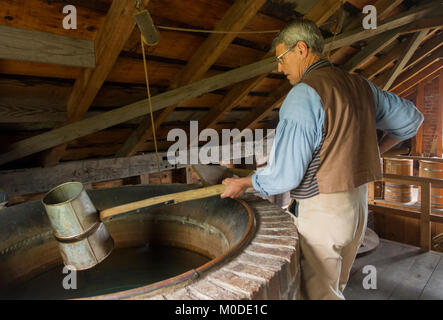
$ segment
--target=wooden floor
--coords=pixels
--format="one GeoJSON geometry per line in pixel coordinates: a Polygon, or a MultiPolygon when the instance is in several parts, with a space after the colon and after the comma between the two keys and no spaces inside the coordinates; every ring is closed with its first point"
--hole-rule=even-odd
{"type": "Polygon", "coordinates": [[[353,300],[393,300],[397,299],[418,300],[443,300],[443,253],[433,251],[425,253],[421,252],[419,248],[387,240],[380,239],[380,244],[376,250],[366,255],[356,259],[353,266],[348,284],[344,292],[346,299],[353,300]],[[364,289],[363,284],[363,279],[369,275],[363,273],[363,268],[367,265],[373,265],[376,269],[377,289],[364,289]]]}

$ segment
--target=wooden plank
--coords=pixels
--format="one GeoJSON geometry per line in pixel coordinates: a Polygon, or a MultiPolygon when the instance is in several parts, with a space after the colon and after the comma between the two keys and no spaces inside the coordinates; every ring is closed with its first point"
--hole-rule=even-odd
{"type": "Polygon", "coordinates": [[[425,42],[414,54],[408,63],[404,71],[408,70],[410,68],[432,53],[436,50],[443,46],[443,34],[438,34],[433,37],[425,42]]]}
{"type": "Polygon", "coordinates": [[[421,187],[421,204],[420,227],[420,246],[423,251],[429,251],[431,248],[431,225],[430,221],[431,207],[431,185],[429,183],[421,187]]]}
{"type": "MultiPolygon", "coordinates": [[[[380,22],[385,19],[387,15],[391,13],[393,9],[394,9],[403,1],[399,0],[377,0],[374,5],[377,10],[377,17],[380,22]]],[[[362,25],[362,20],[363,16],[362,14],[357,18],[356,18],[348,25],[344,28],[343,32],[351,31],[357,29],[362,25]]],[[[341,58],[347,50],[347,46],[345,46],[335,51],[330,57],[330,60],[335,63],[340,56],[341,58]]]]}
{"type": "Polygon", "coordinates": [[[408,44],[403,53],[399,61],[394,67],[388,77],[383,86],[383,90],[388,90],[391,86],[395,80],[404,68],[420,44],[428,33],[428,29],[415,34],[408,44]]]}
{"type": "Polygon", "coordinates": [[[287,94],[292,87],[290,83],[286,81],[279,89],[273,92],[267,99],[263,106],[259,108],[254,109],[249,115],[240,121],[236,124],[236,128],[237,128],[241,131],[248,129],[255,130],[255,125],[274,109],[281,105],[287,94]]]}
{"type": "Polygon", "coordinates": [[[352,300],[384,300],[388,299],[398,285],[404,281],[404,274],[398,273],[398,270],[406,270],[412,267],[417,259],[417,257],[420,253],[418,248],[402,244],[384,239],[380,239],[380,244],[374,252],[356,259],[351,270],[351,276],[344,294],[346,298],[352,300]],[[363,287],[363,280],[367,275],[362,272],[365,265],[372,265],[376,268],[377,274],[377,289],[373,290],[368,290],[363,287]]]}
{"type": "Polygon", "coordinates": [[[406,70],[398,76],[397,80],[394,83],[391,88],[391,90],[394,90],[402,85],[403,83],[412,78],[428,67],[442,58],[443,58],[443,47],[440,47],[440,48],[434,51],[431,56],[421,60],[420,62],[416,64],[412,67],[406,70]]]}
{"type": "Polygon", "coordinates": [[[309,12],[303,17],[316,22],[317,25],[321,25],[329,19],[341,6],[343,4],[347,2],[346,0],[342,1],[330,0],[326,0],[322,1],[318,1],[315,6],[311,8],[309,12]]]}
{"type": "MultiPolygon", "coordinates": [[[[265,0],[246,0],[248,1],[237,0],[231,7],[217,24],[214,30],[223,30],[233,32],[226,34],[211,34],[203,43],[190,59],[184,69],[171,82],[169,89],[173,89],[193,82],[201,78],[210,68],[225,50],[236,36],[236,33],[242,30],[254,16],[259,9],[264,4],[265,0]]],[[[128,139],[117,153],[116,156],[127,156],[134,155],[142,143],[152,135],[151,118],[146,118],[128,139]]],[[[162,111],[155,119],[155,131],[167,117],[175,110],[175,106],[170,106],[162,111]]]]}
{"type": "Polygon", "coordinates": [[[416,75],[395,89],[391,89],[390,91],[395,93],[400,96],[421,82],[432,77],[435,77],[436,73],[438,75],[439,70],[441,70],[443,66],[443,60],[441,59],[437,59],[439,60],[435,60],[435,62],[424,69],[416,75]]]}
{"type": "Polygon", "coordinates": [[[365,30],[363,27],[343,33],[329,39],[325,43],[325,52],[327,52],[341,47],[348,46],[358,41],[366,39],[396,28],[404,26],[416,20],[426,16],[429,12],[433,12],[435,10],[441,10],[442,4],[438,1],[432,1],[432,2],[417,7],[390,18],[378,25],[376,29],[365,30]]]}
{"type": "Polygon", "coordinates": [[[421,300],[443,300],[443,256],[440,255],[440,259],[431,276],[427,284],[423,290],[419,298],[421,300]]]}
{"type": "MultiPolygon", "coordinates": [[[[240,103],[248,94],[251,91],[261,83],[265,79],[265,75],[242,82],[232,88],[221,102],[213,106],[206,116],[200,122],[200,130],[203,130],[207,128],[213,128],[223,117],[240,103]]],[[[324,5],[324,1],[318,1],[307,13],[304,17],[316,22],[318,26],[321,19],[329,18],[329,16],[333,14],[329,7],[324,5]]],[[[339,7],[341,2],[337,0],[328,3],[334,7],[339,7]]],[[[265,59],[274,55],[274,50],[270,50],[264,57],[265,59]]]]}
{"type": "Polygon", "coordinates": [[[71,0],[69,3],[60,1],[32,0],[16,0],[12,1],[2,1],[2,25],[9,26],[22,29],[40,31],[58,35],[62,35],[81,39],[94,40],[98,30],[110,5],[110,0],[103,1],[71,0]],[[64,29],[62,23],[64,17],[63,8],[68,4],[74,5],[77,10],[77,29],[64,29]]]}
{"type": "MultiPolygon", "coordinates": [[[[50,168],[37,168],[17,170],[0,171],[0,183],[10,196],[39,193],[48,191],[52,188],[67,181],[77,181],[85,184],[135,176],[146,173],[152,173],[157,172],[156,158],[155,154],[146,154],[138,156],[127,158],[76,161],[66,163],[62,163],[50,168]]],[[[167,160],[161,160],[161,166],[162,170],[170,170],[174,168],[167,160]]],[[[166,158],[166,153],[160,153],[160,159],[166,158]]]]}
{"type": "MultiPolygon", "coordinates": [[[[122,49],[132,32],[135,26],[135,21],[133,18],[136,9],[132,0],[126,0],[122,1],[113,1],[104,22],[99,31],[95,43],[95,47],[98,65],[94,70],[86,69],[82,73],[76,80],[72,91],[67,101],[68,123],[74,122],[83,118],[96,97],[99,91],[112,69],[122,49]]],[[[42,156],[42,161],[44,166],[56,165],[62,157],[66,149],[66,145],[61,145],[45,152],[42,156]]],[[[140,4],[142,7],[146,6],[149,0],[143,0],[140,4]]]]}
{"type": "Polygon", "coordinates": [[[443,25],[443,16],[439,15],[441,16],[438,16],[422,18],[412,23],[406,28],[402,31],[402,34],[413,33],[414,33],[425,30],[434,29],[440,29],[443,25]]]}
{"type": "Polygon", "coordinates": [[[367,79],[371,80],[378,74],[382,72],[387,69],[390,65],[398,59],[398,57],[404,50],[408,44],[407,40],[399,43],[391,50],[383,56],[365,68],[362,72],[362,76],[366,77],[367,79]]]}
{"type": "Polygon", "coordinates": [[[369,41],[367,46],[357,54],[352,57],[343,67],[349,72],[353,72],[362,64],[366,62],[374,55],[378,53],[391,44],[396,39],[401,28],[396,29],[387,31],[377,36],[369,41]]]}
{"type": "MultiPolygon", "coordinates": [[[[147,104],[147,100],[144,100],[101,114],[97,116],[81,120],[53,130],[49,132],[19,142],[11,146],[10,150],[0,155],[0,165],[47,149],[76,139],[85,135],[93,133],[146,114],[148,113],[147,104]]],[[[204,79],[186,86],[160,94],[152,98],[152,103],[154,111],[162,109],[181,101],[196,97],[208,92],[213,91],[264,73],[268,73],[274,69],[276,64],[274,58],[270,58],[250,65],[233,70],[210,78],[204,79]]]]}
{"type": "Polygon", "coordinates": [[[0,25],[0,42],[2,45],[0,48],[0,59],[8,59],[22,61],[28,61],[77,67],[94,68],[95,64],[96,55],[94,47],[94,42],[90,40],[80,39],[37,31],[20,29],[12,27],[0,25]]]}

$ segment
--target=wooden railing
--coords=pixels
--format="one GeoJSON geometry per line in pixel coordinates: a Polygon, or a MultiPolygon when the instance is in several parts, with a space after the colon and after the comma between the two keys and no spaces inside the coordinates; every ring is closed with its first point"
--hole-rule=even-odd
{"type": "MultiPolygon", "coordinates": [[[[421,204],[420,208],[415,208],[397,203],[389,202],[382,200],[375,199],[374,192],[375,190],[373,181],[369,186],[369,196],[368,200],[369,204],[369,208],[382,213],[398,215],[412,218],[420,220],[420,246],[424,251],[428,251],[432,248],[431,241],[431,222],[443,223],[443,214],[433,214],[432,210],[431,195],[431,191],[433,187],[443,188],[443,179],[429,178],[391,174],[383,174],[383,181],[388,181],[393,183],[418,185],[421,189],[421,193],[419,200],[421,204]]],[[[430,158],[407,156],[390,156],[389,158],[420,160],[439,162],[443,162],[443,159],[439,158],[430,158]]]]}

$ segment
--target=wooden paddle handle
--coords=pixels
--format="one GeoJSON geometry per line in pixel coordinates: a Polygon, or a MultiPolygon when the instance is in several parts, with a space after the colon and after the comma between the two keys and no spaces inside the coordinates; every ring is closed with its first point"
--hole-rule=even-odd
{"type": "Polygon", "coordinates": [[[122,205],[106,209],[100,212],[100,219],[102,220],[120,214],[139,209],[153,205],[162,203],[169,204],[174,204],[191,200],[200,199],[222,194],[225,190],[227,186],[220,184],[213,186],[202,188],[181,192],[158,196],[134,202],[129,203],[122,205]]]}

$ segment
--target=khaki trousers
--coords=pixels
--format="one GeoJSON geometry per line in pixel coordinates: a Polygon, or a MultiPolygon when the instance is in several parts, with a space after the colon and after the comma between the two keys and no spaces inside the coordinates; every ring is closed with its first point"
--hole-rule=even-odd
{"type": "Polygon", "coordinates": [[[299,232],[301,253],[301,299],[344,299],[343,292],[349,278],[349,274],[357,252],[363,240],[367,223],[367,205],[368,185],[365,184],[349,191],[318,195],[309,199],[299,200],[298,217],[294,219],[299,232]]]}

